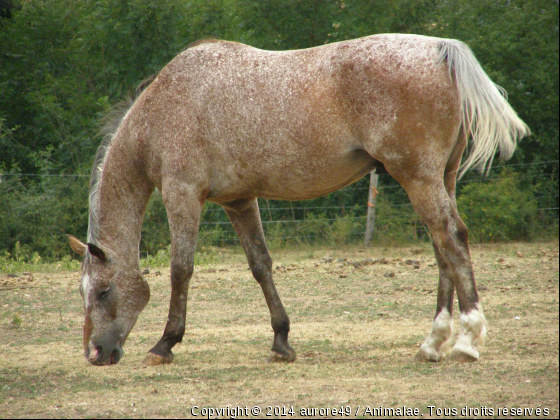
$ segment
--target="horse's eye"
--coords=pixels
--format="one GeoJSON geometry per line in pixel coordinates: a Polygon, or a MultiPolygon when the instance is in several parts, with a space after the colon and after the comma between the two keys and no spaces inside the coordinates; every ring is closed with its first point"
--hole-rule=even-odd
{"type": "Polygon", "coordinates": [[[98,299],[101,300],[106,299],[110,291],[110,287],[109,287],[105,289],[100,291],[98,294],[98,299]]]}

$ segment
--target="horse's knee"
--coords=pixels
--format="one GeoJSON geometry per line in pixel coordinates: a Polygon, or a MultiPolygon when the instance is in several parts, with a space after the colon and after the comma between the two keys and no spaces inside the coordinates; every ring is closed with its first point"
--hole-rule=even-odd
{"type": "Polygon", "coordinates": [[[194,264],[189,264],[185,265],[177,263],[171,263],[171,281],[172,285],[180,285],[184,283],[189,281],[193,274],[194,270],[194,264]]]}
{"type": "Polygon", "coordinates": [[[262,253],[257,256],[253,257],[249,262],[250,267],[253,275],[257,282],[261,283],[267,280],[271,276],[272,270],[272,259],[268,253],[262,253]]]}

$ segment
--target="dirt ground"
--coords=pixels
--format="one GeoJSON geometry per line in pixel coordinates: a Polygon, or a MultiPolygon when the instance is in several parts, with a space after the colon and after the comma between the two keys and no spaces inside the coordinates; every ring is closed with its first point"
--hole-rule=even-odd
{"type": "MultiPolygon", "coordinates": [[[[270,364],[266,362],[273,336],[265,301],[246,264],[245,257],[238,249],[212,249],[206,262],[196,267],[189,298],[185,341],[175,348],[175,362],[171,365],[148,369],[140,366],[145,353],[158,341],[165,323],[170,292],[168,267],[148,267],[152,297],[124,347],[126,354],[118,365],[94,368],[83,359],[81,342],[83,315],[77,272],[31,272],[13,275],[0,273],[0,417],[68,418],[77,417],[301,418],[305,415],[315,418],[425,417],[557,418],[559,414],[559,251],[558,242],[540,243],[472,246],[473,262],[489,328],[487,346],[480,349],[481,359],[475,364],[416,363],[413,356],[429,332],[435,308],[438,269],[429,244],[395,248],[298,249],[273,252],[275,281],[292,322],[290,340],[299,358],[292,364],[270,364]]],[[[456,309],[455,326],[459,325],[456,309]]]]}

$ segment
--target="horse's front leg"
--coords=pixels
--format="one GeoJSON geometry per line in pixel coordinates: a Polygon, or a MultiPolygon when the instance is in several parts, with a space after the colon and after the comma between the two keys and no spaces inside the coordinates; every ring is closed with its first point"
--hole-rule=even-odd
{"type": "Polygon", "coordinates": [[[172,351],[173,346],[182,341],[185,332],[186,312],[189,285],[194,269],[194,258],[201,211],[203,204],[200,200],[200,196],[194,188],[183,184],[170,184],[166,190],[165,186],[162,192],[168,218],[171,236],[171,294],[168,320],[162,337],[156,345],[150,350],[143,363],[149,366],[171,363],[174,357],[172,351]]]}
{"type": "Polygon", "coordinates": [[[248,259],[249,265],[255,278],[261,287],[271,315],[271,322],[274,333],[274,338],[269,361],[274,362],[293,362],[296,358],[296,353],[288,342],[288,335],[290,328],[290,322],[281,301],[272,278],[272,261],[267,248],[256,198],[229,203],[224,207],[241,242],[248,259]]]}

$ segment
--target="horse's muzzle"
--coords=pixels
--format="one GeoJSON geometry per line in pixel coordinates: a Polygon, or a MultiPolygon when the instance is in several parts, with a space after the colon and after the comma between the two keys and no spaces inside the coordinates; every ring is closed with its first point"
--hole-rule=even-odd
{"type": "Polygon", "coordinates": [[[124,352],[121,346],[117,345],[111,346],[101,344],[95,345],[91,341],[89,347],[86,351],[84,355],[88,362],[94,365],[107,365],[114,364],[118,363],[123,356],[124,352]]]}

